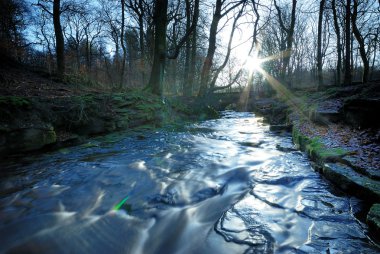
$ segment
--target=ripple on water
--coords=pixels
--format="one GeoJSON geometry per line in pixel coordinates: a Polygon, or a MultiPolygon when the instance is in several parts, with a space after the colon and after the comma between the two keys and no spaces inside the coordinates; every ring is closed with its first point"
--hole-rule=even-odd
{"type": "Polygon", "coordinates": [[[121,134],[97,139],[84,146],[69,148],[36,158],[7,164],[0,186],[0,252],[22,252],[39,253],[44,252],[127,253],[337,253],[379,253],[378,249],[370,243],[366,234],[366,226],[357,221],[352,213],[360,213],[360,204],[337,192],[312,169],[306,156],[292,149],[291,136],[287,134],[277,136],[270,132],[268,127],[253,113],[223,112],[223,118],[205,121],[191,126],[183,132],[175,133],[163,131],[142,133],[143,138],[121,134]],[[128,196],[127,202],[117,212],[114,207],[128,196]]]}

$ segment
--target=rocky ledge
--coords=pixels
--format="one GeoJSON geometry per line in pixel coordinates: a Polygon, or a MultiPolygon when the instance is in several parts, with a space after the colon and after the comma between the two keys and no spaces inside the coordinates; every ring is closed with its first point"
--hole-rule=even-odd
{"type": "Polygon", "coordinates": [[[287,130],[291,125],[292,129],[293,141],[298,148],[306,153],[314,163],[313,167],[339,188],[350,194],[354,195],[372,205],[367,217],[367,222],[371,232],[376,232],[372,235],[378,237],[380,230],[380,128],[378,118],[378,112],[380,112],[380,83],[371,83],[352,86],[327,88],[323,91],[295,91],[291,97],[284,99],[265,99],[257,102],[255,110],[266,117],[272,126],[270,129],[274,131],[287,130]]]}
{"type": "MultiPolygon", "coordinates": [[[[46,97],[0,96],[0,158],[9,155],[19,153],[26,153],[42,149],[53,149],[70,145],[81,144],[87,137],[134,128],[140,128],[144,129],[170,125],[180,124],[179,120],[188,119],[195,110],[190,111],[187,106],[183,104],[177,99],[163,100],[149,93],[138,90],[134,90],[123,93],[93,94],[46,97]]],[[[210,111],[205,113],[210,115],[210,111]]]]}

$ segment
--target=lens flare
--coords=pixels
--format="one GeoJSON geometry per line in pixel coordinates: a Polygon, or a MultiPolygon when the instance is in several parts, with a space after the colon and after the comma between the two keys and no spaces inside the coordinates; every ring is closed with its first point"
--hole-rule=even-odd
{"type": "Polygon", "coordinates": [[[251,73],[259,71],[261,69],[261,65],[263,61],[264,60],[260,59],[256,56],[251,56],[247,58],[243,67],[251,73]]]}

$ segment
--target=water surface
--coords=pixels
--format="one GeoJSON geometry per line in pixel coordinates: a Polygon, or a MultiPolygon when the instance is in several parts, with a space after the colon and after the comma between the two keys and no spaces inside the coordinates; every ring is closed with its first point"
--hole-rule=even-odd
{"type": "Polygon", "coordinates": [[[354,216],[361,208],[361,201],[340,193],[311,168],[309,160],[293,148],[290,134],[271,133],[261,119],[250,113],[225,112],[221,119],[207,121],[189,126],[182,132],[161,131],[136,135],[119,134],[91,140],[88,144],[65,149],[41,156],[20,159],[1,164],[0,201],[0,252],[56,253],[379,253],[379,249],[373,244],[367,234],[367,227],[354,216]],[[119,211],[113,208],[126,197],[126,202],[119,211]]]}

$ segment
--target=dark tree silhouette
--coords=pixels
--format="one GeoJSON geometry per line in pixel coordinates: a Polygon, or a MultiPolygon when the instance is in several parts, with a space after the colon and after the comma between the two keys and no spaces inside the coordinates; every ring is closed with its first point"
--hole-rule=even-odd
{"type": "Polygon", "coordinates": [[[346,0],[345,21],[345,64],[344,62],[345,69],[344,84],[349,85],[350,85],[352,81],[351,66],[351,62],[350,58],[351,54],[351,30],[350,26],[351,20],[351,7],[350,9],[351,3],[350,5],[351,0],[346,0]]]}
{"type": "Polygon", "coordinates": [[[325,0],[321,0],[320,2],[319,13],[318,23],[317,48],[317,59],[318,79],[318,88],[320,88],[323,84],[322,62],[322,25],[324,8],[325,4],[325,0]]]}

